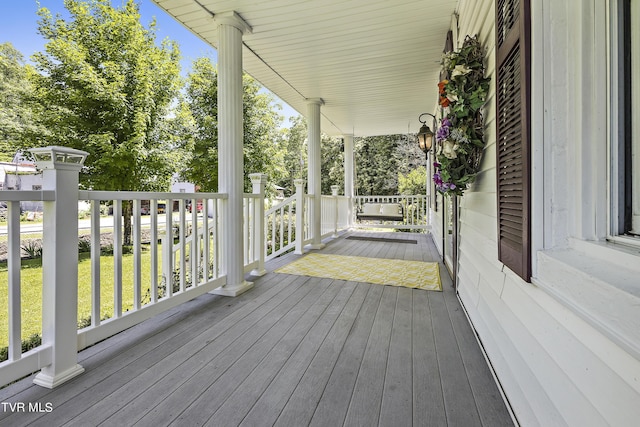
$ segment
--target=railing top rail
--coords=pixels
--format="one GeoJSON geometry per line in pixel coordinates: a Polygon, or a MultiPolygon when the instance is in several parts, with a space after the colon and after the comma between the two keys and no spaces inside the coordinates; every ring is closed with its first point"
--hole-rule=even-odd
{"type": "Polygon", "coordinates": [[[406,199],[411,198],[426,198],[427,196],[423,194],[419,194],[415,195],[372,195],[362,196],[364,195],[355,196],[353,197],[357,200],[375,199],[394,198],[406,199]]]}
{"type": "Polygon", "coordinates": [[[199,192],[195,193],[161,192],[120,191],[99,191],[95,190],[91,191],[81,190],[79,193],[79,200],[124,200],[139,199],[143,200],[150,199],[167,199],[176,200],[207,199],[227,199],[229,195],[218,193],[209,193],[199,192]]]}
{"type": "Polygon", "coordinates": [[[244,198],[255,199],[257,199],[261,198],[261,195],[256,193],[244,193],[244,198]]]}
{"type": "Polygon", "coordinates": [[[55,191],[51,190],[6,190],[4,191],[0,191],[0,201],[51,201],[55,200],[55,191]]]}
{"type": "Polygon", "coordinates": [[[272,213],[289,204],[294,201],[295,201],[296,196],[294,195],[283,200],[283,201],[276,205],[265,211],[265,215],[271,214],[272,213]]]}

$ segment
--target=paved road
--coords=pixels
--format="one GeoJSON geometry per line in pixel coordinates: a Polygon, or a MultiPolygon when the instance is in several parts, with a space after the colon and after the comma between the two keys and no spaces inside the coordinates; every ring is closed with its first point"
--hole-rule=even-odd
{"type": "MultiPolygon", "coordinates": [[[[21,234],[39,233],[42,232],[43,227],[43,223],[39,223],[21,222],[20,230],[21,234]]],[[[113,216],[108,216],[106,217],[101,217],[100,222],[101,228],[109,227],[113,226],[113,216]]],[[[91,219],[81,219],[78,226],[79,230],[87,229],[91,228],[91,219]]],[[[141,226],[149,225],[151,220],[149,216],[141,216],[141,226]]],[[[158,224],[164,224],[165,218],[165,214],[158,214],[158,224]]],[[[7,235],[7,225],[0,226],[0,235],[7,235]]],[[[179,214],[174,212],[174,220],[179,220],[179,214]]],[[[187,222],[190,222],[191,218],[191,214],[187,213],[187,222]]]]}

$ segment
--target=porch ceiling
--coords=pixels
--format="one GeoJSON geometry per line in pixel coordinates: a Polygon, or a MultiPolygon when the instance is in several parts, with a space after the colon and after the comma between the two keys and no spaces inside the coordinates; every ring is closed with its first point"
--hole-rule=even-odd
{"type": "Polygon", "coordinates": [[[215,13],[235,11],[252,27],[252,33],[244,36],[244,70],[300,113],[306,114],[306,98],[322,98],[326,104],[322,107],[322,131],[330,135],[351,134],[362,136],[417,132],[419,114],[431,110],[436,103],[440,58],[457,0],[420,0],[400,1],[378,0],[153,0],[156,4],[213,47],[217,47],[217,32],[212,20],[215,13]]]}

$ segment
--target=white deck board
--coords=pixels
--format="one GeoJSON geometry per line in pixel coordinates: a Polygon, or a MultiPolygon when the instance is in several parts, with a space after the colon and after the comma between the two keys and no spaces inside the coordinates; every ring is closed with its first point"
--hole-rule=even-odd
{"type": "MultiPolygon", "coordinates": [[[[32,384],[30,377],[0,390],[2,402],[41,402],[53,405],[53,413],[0,413],[0,425],[94,425],[117,426],[214,425],[279,426],[394,425],[477,425],[492,426],[512,425],[511,419],[442,264],[443,293],[274,273],[273,269],[301,257],[292,253],[267,263],[267,275],[253,279],[255,288],[236,298],[205,295],[80,352],[80,362],[87,372],[52,391],[32,384]]],[[[434,261],[433,243],[427,235],[407,233],[375,233],[376,238],[417,239],[419,244],[346,240],[345,236],[329,241],[321,253],[434,261]]]]}

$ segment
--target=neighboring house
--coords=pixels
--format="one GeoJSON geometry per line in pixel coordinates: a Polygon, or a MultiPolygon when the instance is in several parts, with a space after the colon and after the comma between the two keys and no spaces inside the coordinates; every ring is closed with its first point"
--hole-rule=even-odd
{"type": "Polygon", "coordinates": [[[275,191],[275,200],[279,200],[277,201],[284,200],[285,198],[285,192],[287,189],[283,187],[277,185],[273,185],[273,187],[275,191]]]}
{"type": "Polygon", "coordinates": [[[197,190],[195,184],[187,182],[173,182],[171,188],[171,192],[189,193],[193,193],[197,190]]]}
{"type": "MultiPolygon", "coordinates": [[[[42,173],[36,169],[35,165],[27,163],[18,163],[0,162],[0,190],[41,190],[43,181],[42,173]]],[[[34,202],[21,202],[21,211],[42,212],[42,202],[32,201],[34,202]]]]}

